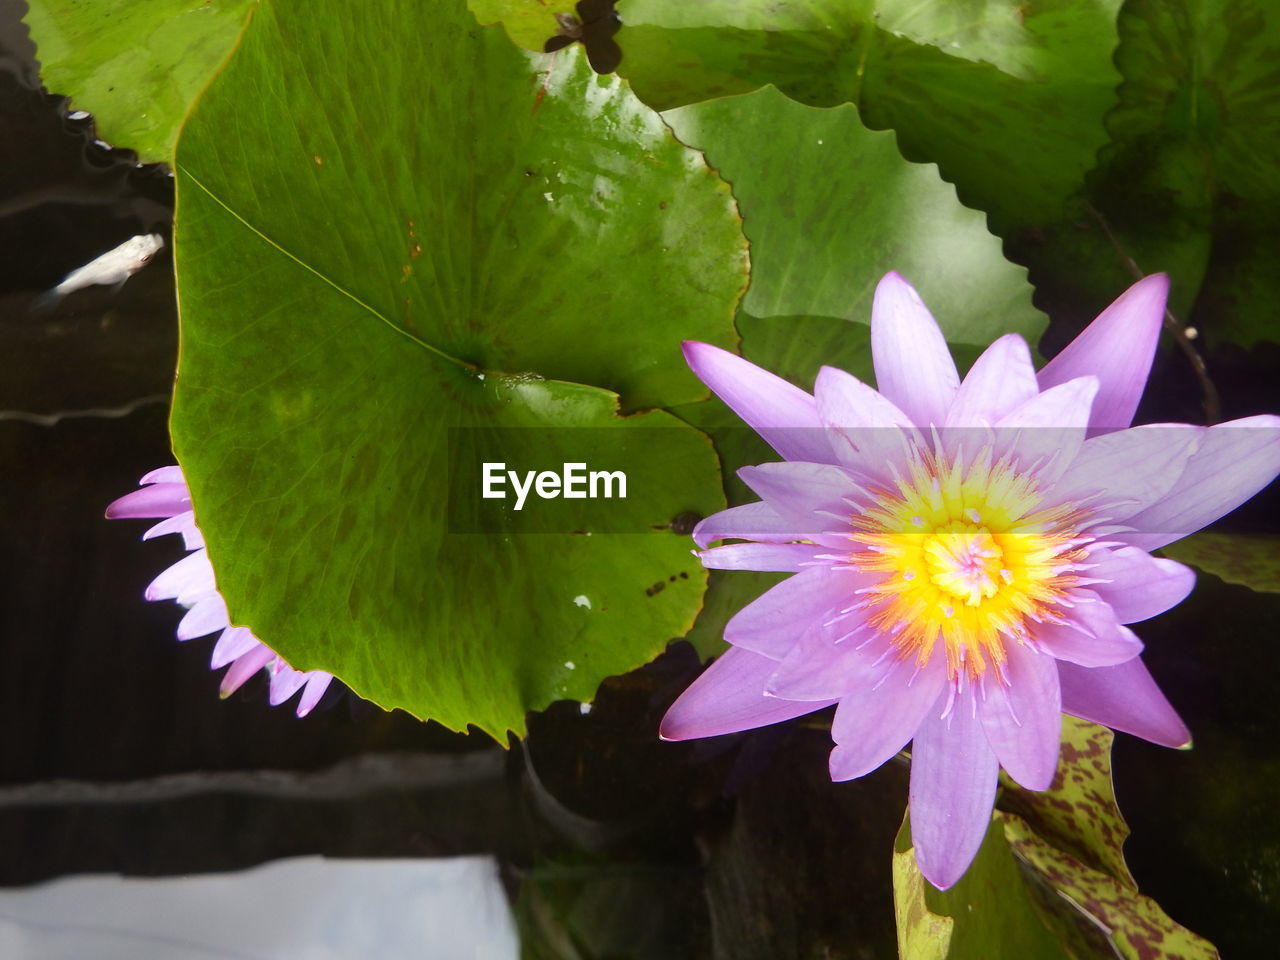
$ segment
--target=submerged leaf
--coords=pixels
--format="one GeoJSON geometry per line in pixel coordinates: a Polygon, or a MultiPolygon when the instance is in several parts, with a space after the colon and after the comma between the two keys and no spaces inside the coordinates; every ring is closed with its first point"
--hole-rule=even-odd
{"type": "Polygon", "coordinates": [[[1280,153],[1280,99],[1276,95],[1276,65],[1280,52],[1280,10],[1264,0],[1134,0],[1125,5],[1118,22],[1121,40],[1115,59],[1124,81],[1118,89],[1119,103],[1106,119],[1111,139],[1091,180],[1099,202],[1131,256],[1148,272],[1186,263],[1184,286],[1193,294],[1203,284],[1192,320],[1210,343],[1230,340],[1248,346],[1262,339],[1278,339],[1272,304],[1280,291],[1273,266],[1280,242],[1273,212],[1280,197],[1280,173],[1273,159],[1280,153]]]}
{"type": "Polygon", "coordinates": [[[1164,554],[1185,563],[1192,565],[1229,583],[1241,584],[1257,591],[1280,593],[1280,536],[1263,534],[1221,533],[1210,531],[1202,531],[1161,548],[1164,554]]]}

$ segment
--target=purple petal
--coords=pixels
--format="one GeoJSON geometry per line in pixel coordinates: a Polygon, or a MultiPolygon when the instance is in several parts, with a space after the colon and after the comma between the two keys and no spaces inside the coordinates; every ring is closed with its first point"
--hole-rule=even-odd
{"type": "Polygon", "coordinates": [[[854,691],[874,685],[886,672],[885,666],[877,663],[881,649],[872,652],[864,648],[860,650],[856,640],[839,643],[833,641],[832,632],[823,628],[821,623],[816,623],[802,634],[788,654],[780,661],[766,683],[765,693],[788,700],[827,701],[840,699],[854,691]]]}
{"type": "Polygon", "coordinates": [[[919,727],[913,741],[909,796],[911,828],[917,863],[924,876],[939,890],[952,886],[965,872],[979,849],[991,818],[998,777],[998,763],[977,718],[971,692],[959,696],[947,718],[928,717],[919,727]]]}
{"type": "Polygon", "coordinates": [[[1001,454],[1013,454],[1024,470],[1034,469],[1045,481],[1054,481],[1070,466],[1084,443],[1090,406],[1097,389],[1096,378],[1083,377],[1049,389],[1027,401],[996,423],[1001,454]]]}
{"type": "Polygon", "coordinates": [[[814,398],[788,382],[732,353],[705,343],[687,341],[683,344],[684,356],[694,373],[785,459],[821,462],[832,459],[830,446],[818,420],[814,398]]]}
{"type": "Polygon", "coordinates": [[[872,310],[871,337],[874,367],[878,390],[906,414],[916,426],[942,425],[959,387],[959,378],[944,337],[932,316],[917,293],[905,279],[895,272],[889,272],[880,282],[875,292],[872,310]]]}
{"type": "Polygon", "coordinates": [[[280,657],[276,656],[269,666],[269,702],[273,707],[284,702],[306,683],[307,678],[306,674],[292,668],[280,657]]]}
{"type": "Polygon", "coordinates": [[[974,427],[993,424],[1038,394],[1039,390],[1029,348],[1025,340],[1017,334],[1007,334],[994,341],[975,362],[961,384],[946,417],[946,427],[974,427]]]}
{"type": "Polygon", "coordinates": [[[177,629],[177,639],[181,641],[203,636],[226,628],[229,624],[228,614],[225,602],[221,596],[215,592],[200,599],[189,609],[180,622],[177,629]]]}
{"type": "Polygon", "coordinates": [[[1033,635],[1040,646],[1056,659],[1087,667],[1112,666],[1127,662],[1138,656],[1144,648],[1141,640],[1129,629],[1120,625],[1108,605],[1100,601],[1078,603],[1071,613],[1071,621],[1066,624],[1041,623],[1033,626],[1033,635]]]}
{"type": "Polygon", "coordinates": [[[709,516],[696,525],[692,535],[695,543],[702,548],[715,541],[725,539],[739,539],[783,543],[801,538],[793,523],[785,519],[766,503],[758,502],[729,508],[709,516]]]}
{"type": "Polygon", "coordinates": [[[697,554],[704,567],[709,569],[732,570],[747,570],[767,572],[798,572],[814,562],[815,554],[825,552],[825,548],[802,544],[745,543],[727,545],[703,551],[697,554]]]}
{"type": "Polygon", "coordinates": [[[1006,683],[1002,684],[989,675],[984,680],[984,696],[977,699],[979,716],[989,744],[999,762],[1016,782],[1031,790],[1045,790],[1051,785],[1056,770],[1061,737],[1061,705],[1057,665],[1053,657],[1015,643],[1007,647],[1008,660],[1005,666],[1006,683]]]}
{"type": "Polygon", "coordinates": [[[998,428],[1010,430],[1051,430],[1058,429],[1083,432],[1088,422],[1090,408],[1098,389],[1098,380],[1092,377],[1081,377],[1045,390],[1024,402],[996,422],[998,428]]]}
{"type": "Polygon", "coordinates": [[[143,535],[142,539],[147,540],[172,533],[179,533],[183,536],[184,545],[187,550],[195,550],[205,547],[203,537],[195,524],[193,511],[188,510],[163,520],[149,528],[143,535]]]}
{"type": "Polygon", "coordinates": [[[1088,668],[1067,663],[1059,663],[1063,711],[1074,716],[1140,737],[1156,744],[1179,748],[1191,745],[1191,736],[1185,725],[1159,689],[1139,657],[1125,663],[1108,667],[1088,668]]]}
{"type": "Polygon", "coordinates": [[[319,701],[329,686],[333,679],[332,675],[322,671],[310,671],[305,674],[307,679],[304,690],[296,710],[296,716],[302,718],[309,714],[319,701]]]}
{"type": "Polygon", "coordinates": [[[124,519],[170,517],[191,509],[191,501],[186,485],[179,483],[156,483],[125,495],[115,500],[106,508],[105,515],[108,519],[124,519]]]}
{"type": "Polygon", "coordinates": [[[917,673],[915,661],[898,662],[883,683],[851,692],[840,700],[832,727],[832,735],[837,744],[831,753],[829,766],[832,780],[839,781],[857,778],[877,768],[904,747],[933,708],[940,707],[946,679],[940,658],[935,658],[917,673]]]}
{"type": "Polygon", "coordinates": [[[1086,575],[1111,582],[1092,584],[1092,588],[1113,609],[1118,622],[1126,624],[1144,621],[1168,610],[1186,598],[1195,586],[1196,574],[1191,568],[1172,560],[1155,558],[1135,547],[1122,547],[1096,554],[1092,558],[1095,565],[1086,575]]]}
{"type": "Polygon", "coordinates": [[[180,467],[175,465],[171,465],[152,470],[140,479],[139,484],[144,485],[159,483],[176,483],[185,484],[185,478],[180,467]]]}
{"type": "Polygon", "coordinates": [[[942,425],[960,384],[960,377],[945,338],[915,289],[897,273],[886,273],[876,287],[876,297],[872,303],[872,359],[876,372],[876,387],[918,426],[942,425]]]}
{"type": "Polygon", "coordinates": [[[248,628],[233,626],[225,629],[220,636],[212,652],[210,665],[212,669],[217,669],[239,658],[251,650],[262,645],[248,628]]]}
{"type": "Polygon", "coordinates": [[[1088,500],[1112,521],[1123,520],[1155,503],[1172,489],[1204,435],[1206,428],[1180,424],[1155,424],[1121,430],[1093,437],[1085,441],[1075,458],[1053,486],[1053,503],[1082,502],[1088,500]]]}
{"type": "Polygon", "coordinates": [[[1049,362],[1038,374],[1041,389],[1055,386],[1087,374],[1098,377],[1100,386],[1090,419],[1091,435],[1127,427],[1131,423],[1148,376],[1162,323],[1169,284],[1167,275],[1155,274],[1135,283],[1107,308],[1070,344],[1049,362]]]}
{"type": "Polygon", "coordinates": [[[902,461],[910,444],[919,442],[917,432],[906,414],[874,389],[841,370],[823,366],[815,382],[815,394],[820,420],[830,429],[832,449],[839,461],[881,484],[891,484],[893,476],[888,463],[902,461]]]}
{"type": "Polygon", "coordinates": [[[203,596],[217,590],[213,571],[204,549],[189,554],[162,572],[146,589],[145,598],[151,601],[174,599],[184,603],[191,603],[203,596]]]}
{"type": "Polygon", "coordinates": [[[1120,535],[1116,538],[1145,550],[1152,550],[1188,535],[1230,512],[1269,484],[1280,471],[1280,416],[1262,415],[1215,425],[1203,431],[1198,449],[1190,458],[1172,490],[1150,507],[1125,521],[1140,533],[1120,535]]]}
{"type": "Polygon", "coordinates": [[[807,629],[831,619],[842,609],[858,600],[856,592],[872,579],[856,570],[823,565],[809,568],[777,584],[737,612],[726,624],[724,635],[726,641],[774,660],[782,660],[807,629]]]}
{"type": "MultiPolygon", "coordinates": [[[[797,462],[773,462],[739,468],[738,476],[778,514],[791,522],[798,538],[812,539],[848,526],[849,518],[859,509],[852,503],[854,497],[866,496],[842,467],[828,464],[797,462]]],[[[839,542],[847,546],[850,541],[842,537],[839,542]]]]}
{"type": "Polygon", "coordinates": [[[821,709],[833,702],[793,702],[763,695],[765,682],[776,666],[775,662],[743,649],[731,648],[712,663],[669,708],[661,724],[660,735],[664,740],[681,740],[727,734],[783,721],[821,709]]]}
{"type": "Polygon", "coordinates": [[[239,657],[228,669],[220,685],[220,695],[223,699],[229,696],[257,672],[262,669],[274,658],[275,654],[263,644],[239,657]]]}

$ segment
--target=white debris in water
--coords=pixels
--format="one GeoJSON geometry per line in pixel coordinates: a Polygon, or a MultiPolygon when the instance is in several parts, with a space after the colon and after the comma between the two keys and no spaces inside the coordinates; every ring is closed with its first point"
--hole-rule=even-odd
{"type": "Polygon", "coordinates": [[[567,661],[564,663],[564,667],[570,670],[576,669],[576,664],[571,661],[567,661]]]}
{"type": "Polygon", "coordinates": [[[592,606],[588,597],[584,595],[579,595],[573,598],[574,605],[590,610],[592,606]]]}
{"type": "Polygon", "coordinates": [[[117,288],[146,265],[165,244],[161,234],[145,234],[132,237],[84,265],[70,272],[56,286],[33,301],[33,308],[39,310],[53,307],[64,297],[77,290],[94,285],[113,285],[117,288]]]}
{"type": "Polygon", "coordinates": [[[592,703],[583,702],[579,704],[580,715],[587,715],[591,713],[592,709],[592,703]]]}

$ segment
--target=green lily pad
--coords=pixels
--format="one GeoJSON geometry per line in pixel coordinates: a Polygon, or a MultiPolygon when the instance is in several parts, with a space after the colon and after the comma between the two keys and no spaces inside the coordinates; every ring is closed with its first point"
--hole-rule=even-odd
{"type": "Polygon", "coordinates": [[[982,347],[1003,333],[1016,332],[1035,342],[1044,326],[1044,317],[1033,307],[1025,270],[1006,260],[983,215],[962,205],[934,166],[907,162],[899,153],[892,133],[868,131],[851,105],[825,109],[803,106],[769,86],[754,93],[679,108],[662,114],[681,140],[701,150],[733,187],[752,246],[752,277],[739,320],[744,356],[808,389],[821,364],[840,366],[861,375],[869,368],[868,330],[874,286],[887,271],[896,269],[916,285],[951,343],[982,347]]]}
{"type": "Polygon", "coordinates": [[[561,13],[576,16],[574,0],[467,0],[467,5],[482,26],[501,22],[513,42],[528,50],[541,51],[547,39],[557,34],[559,27],[554,14],[561,13]]]}
{"type": "Polygon", "coordinates": [[[854,103],[870,127],[895,130],[904,154],[914,160],[936,162],[965,202],[991,213],[1001,233],[1061,219],[1067,199],[1077,192],[1107,136],[1103,121],[1119,78],[1110,60],[1115,48],[1115,0],[1082,5],[1064,0],[1035,4],[968,2],[962,4],[828,0],[753,0],[732,4],[692,4],[676,0],[630,0],[622,6],[624,26],[617,39],[625,54],[618,72],[631,79],[640,98],[663,110],[721,96],[745,93],[771,82],[787,95],[814,106],[854,103]]]}
{"type": "Polygon", "coordinates": [[[51,91],[71,96],[76,107],[94,113],[98,134],[114,145],[135,150],[144,161],[171,161],[180,125],[196,97],[235,45],[253,0],[29,0],[26,21],[37,47],[43,83],[51,91]]]}
{"type": "Polygon", "coordinates": [[[1162,548],[1162,554],[1194,566],[1229,583],[1240,584],[1261,592],[1280,593],[1280,535],[1223,533],[1208,531],[1197,533],[1162,548]]]}
{"type": "Polygon", "coordinates": [[[681,511],[712,512],[723,504],[713,450],[703,436],[664,412],[619,417],[623,410],[693,401],[706,393],[684,367],[678,341],[690,337],[733,344],[731,317],[745,277],[745,245],[728,188],[616,79],[592,75],[577,50],[550,58],[517,51],[498,27],[478,28],[462,4],[276,1],[260,9],[235,56],[196,106],[179,142],[176,253],[183,338],[172,434],[231,614],[298,667],[333,671],[369,699],[459,728],[472,723],[495,735],[522,730],[524,713],[559,698],[590,699],[600,678],[641,665],[693,624],[706,576],[668,522],[681,511]],[[627,499],[583,500],[539,522],[541,502],[481,501],[479,476],[467,477],[465,450],[490,452],[516,470],[553,469],[572,461],[628,475],[627,499]],[[484,532],[459,518],[482,516],[484,532]]]}

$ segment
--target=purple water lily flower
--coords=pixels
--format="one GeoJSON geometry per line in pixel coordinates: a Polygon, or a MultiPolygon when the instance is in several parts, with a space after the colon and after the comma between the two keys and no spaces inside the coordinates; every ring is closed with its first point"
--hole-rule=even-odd
{"type": "Polygon", "coordinates": [[[1152,364],[1169,284],[1163,274],[1137,282],[1037,374],[1023,338],[1009,334],[992,343],[961,382],[940,330],[912,286],[892,272],[877,286],[870,325],[877,390],[835,368],[821,369],[812,395],[723,349],[686,342],[685,355],[694,372],[785,459],[738,472],[761,500],[711,515],[693,531],[705,567],[793,573],[733,616],[724,632],[730,647],[671,705],[660,734],[672,740],[719,735],[790,719],[834,704],[832,780],[866,775],[912,742],[909,805],[917,861],[924,876],[941,889],[954,884],[971,864],[989,823],[1000,767],[1029,790],[1049,788],[1058,762],[1062,711],[1175,748],[1190,743],[1189,733],[1138,657],[1143,644],[1129,626],[1177,605],[1195,585],[1192,569],[1147,553],[1221,517],[1267,485],[1280,471],[1280,417],[1258,416],[1210,427],[1169,424],[1129,427],[1152,364]]]}
{"type": "Polygon", "coordinates": [[[175,532],[182,535],[188,555],[163,572],[148,587],[144,596],[151,601],[173,599],[189,608],[177,627],[177,639],[183,641],[221,631],[212,653],[211,668],[216,669],[229,665],[220,686],[221,697],[227,697],[261,669],[269,673],[269,700],[272,705],[280,705],[302,689],[296,712],[298,717],[306,716],[316,705],[334,678],[324,671],[298,671],[254,636],[249,628],[230,625],[226,604],[218,589],[202,536],[196,525],[189,491],[179,466],[167,466],[142,476],[139,489],[116,500],[105,510],[108,519],[164,518],[143,534],[143,540],[175,532]]]}

